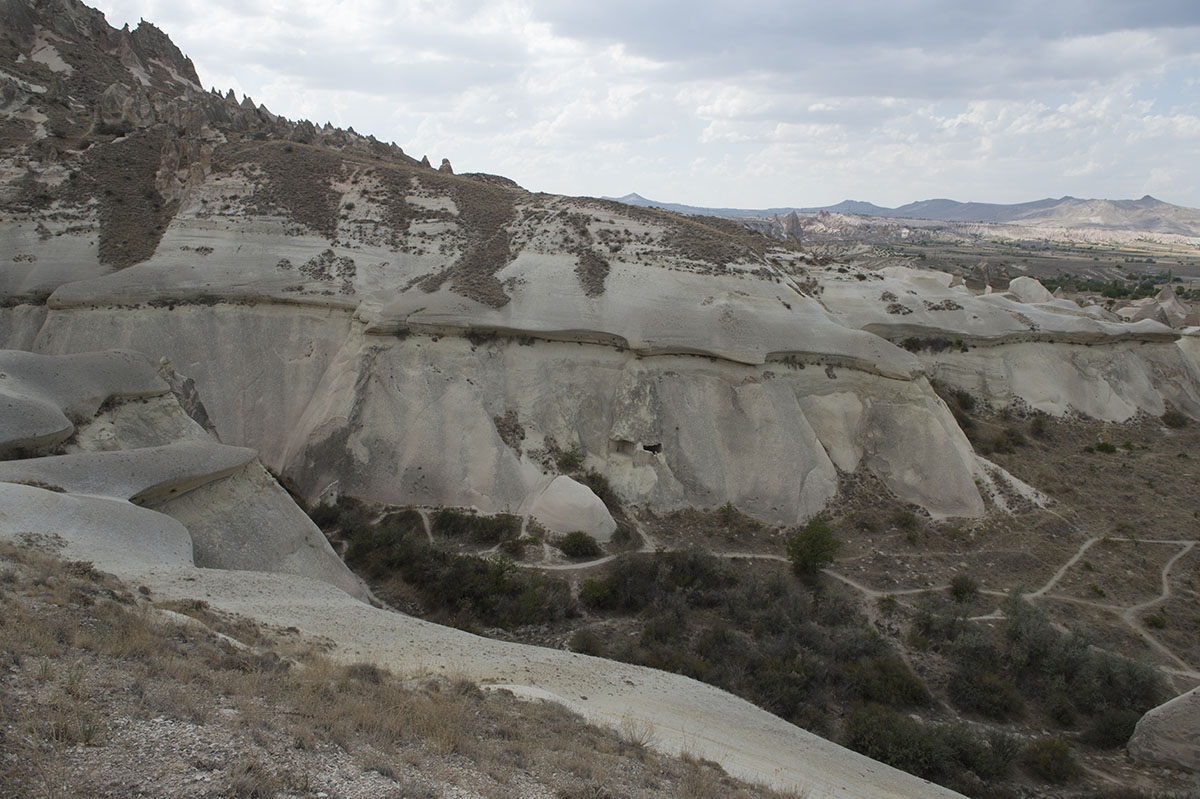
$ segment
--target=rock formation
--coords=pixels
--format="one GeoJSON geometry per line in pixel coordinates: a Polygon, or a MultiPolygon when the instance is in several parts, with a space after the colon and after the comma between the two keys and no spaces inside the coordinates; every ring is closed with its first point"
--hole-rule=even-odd
{"type": "Polygon", "coordinates": [[[13,459],[0,461],[0,538],[12,540],[50,535],[67,556],[92,560],[101,568],[119,571],[135,563],[278,572],[323,580],[359,599],[368,597],[365,588],[345,567],[320,532],[260,464],[253,450],[221,445],[186,413],[147,358],[132,352],[99,352],[65,356],[48,356],[0,350],[0,454],[13,459]]]}
{"type": "MultiPolygon", "coordinates": [[[[253,448],[311,502],[346,493],[381,502],[472,506],[484,512],[541,507],[558,474],[539,453],[575,445],[626,501],[663,508],[732,504],[761,519],[791,525],[817,513],[835,493],[839,472],[869,469],[900,497],[938,516],[979,516],[994,467],[979,459],[928,382],[932,376],[1003,406],[1015,402],[1056,414],[1074,410],[1113,420],[1172,406],[1200,415],[1197,368],[1175,345],[1176,333],[1151,321],[1114,325],[1020,277],[1005,294],[977,296],[937,274],[897,268],[868,273],[812,264],[795,241],[770,240],[729,221],[686,217],[604,201],[531,194],[506,181],[431,169],[354,132],[290,122],[243,98],[200,91],[190,63],[152,28],[114,32],[72,0],[57,0],[28,13],[44,26],[52,5],[80,19],[71,91],[92,101],[89,110],[51,109],[39,89],[50,68],[29,60],[13,65],[8,85],[17,107],[58,114],[66,131],[53,164],[31,158],[45,140],[22,116],[26,140],[5,158],[25,168],[5,189],[11,221],[0,227],[0,243],[13,260],[0,271],[0,344],[57,355],[109,346],[169,358],[198,383],[223,443],[253,448]],[[507,444],[493,420],[515,411],[525,434],[516,448],[507,444]],[[93,116],[128,133],[114,140],[93,126],[93,116]]],[[[597,516],[592,531],[603,538],[608,522],[597,516]]]]}
{"type": "Polygon", "coordinates": [[[1194,689],[1147,712],[1139,722],[1127,746],[1128,752],[1135,760],[1148,765],[1168,766],[1185,769],[1192,772],[1200,772],[1200,689],[1194,689]]]}

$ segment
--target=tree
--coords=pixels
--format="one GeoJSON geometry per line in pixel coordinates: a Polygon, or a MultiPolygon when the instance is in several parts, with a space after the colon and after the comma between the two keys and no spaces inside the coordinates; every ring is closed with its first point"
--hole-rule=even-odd
{"type": "Polygon", "coordinates": [[[825,520],[819,516],[815,516],[804,527],[799,529],[787,542],[787,553],[796,574],[802,577],[813,577],[823,568],[832,562],[841,544],[825,520]]]}

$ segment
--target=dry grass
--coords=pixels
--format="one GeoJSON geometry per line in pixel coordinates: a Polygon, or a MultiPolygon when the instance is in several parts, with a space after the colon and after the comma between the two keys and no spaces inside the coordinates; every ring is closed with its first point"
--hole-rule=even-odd
{"type": "Polygon", "coordinates": [[[288,631],[273,633],[213,611],[201,602],[154,602],[81,563],[66,563],[33,551],[3,545],[0,549],[0,702],[0,795],[33,797],[190,795],[258,798],[293,796],[438,796],[451,784],[479,796],[559,795],[771,797],[780,794],[731,780],[713,764],[662,756],[649,749],[653,734],[634,725],[620,732],[595,729],[557,705],[522,702],[506,692],[485,692],[466,679],[404,679],[371,662],[339,665],[288,631]]]}

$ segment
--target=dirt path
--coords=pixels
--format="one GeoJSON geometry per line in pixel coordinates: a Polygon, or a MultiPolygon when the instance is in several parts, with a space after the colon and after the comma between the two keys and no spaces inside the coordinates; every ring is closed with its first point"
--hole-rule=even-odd
{"type": "MultiPolygon", "coordinates": [[[[1156,638],[1140,621],[1139,614],[1145,610],[1166,601],[1171,597],[1170,572],[1175,563],[1196,547],[1198,541],[1183,539],[1137,539],[1108,536],[1108,540],[1116,541],[1179,546],[1180,550],[1163,566],[1160,576],[1162,589],[1160,595],[1147,601],[1127,606],[1101,602],[1051,593],[1071,568],[1079,562],[1092,546],[1106,538],[1094,536],[1087,538],[1041,587],[1023,595],[1028,600],[1052,599],[1094,608],[1115,614],[1174,667],[1163,669],[1172,675],[1200,681],[1200,667],[1189,663],[1156,638]]],[[[825,568],[824,573],[861,594],[864,598],[863,609],[870,623],[876,623],[878,614],[877,603],[884,596],[908,596],[949,590],[946,586],[891,590],[877,590],[832,568],[825,568]]],[[[563,572],[581,571],[599,567],[612,561],[618,556],[609,555],[584,562],[545,565],[523,564],[533,568],[563,572]]],[[[788,563],[788,559],[781,555],[750,552],[727,551],[710,553],[722,559],[764,560],[788,563]]],[[[657,542],[634,520],[644,543],[636,552],[649,554],[658,550],[657,542]]],[[[1003,612],[997,610],[992,613],[971,617],[971,621],[991,621],[1003,619],[1003,612]]],[[[1006,591],[984,589],[980,593],[993,596],[1008,596],[1006,591]]]]}

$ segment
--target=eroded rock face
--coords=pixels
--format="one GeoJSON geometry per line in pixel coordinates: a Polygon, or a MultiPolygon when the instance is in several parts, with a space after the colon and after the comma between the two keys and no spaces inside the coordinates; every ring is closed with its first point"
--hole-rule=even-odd
{"type": "Polygon", "coordinates": [[[66,557],[94,561],[100,568],[127,569],[131,563],[281,572],[324,580],[363,600],[369,595],[331,549],[323,535],[259,463],[254,450],[221,445],[187,415],[170,391],[170,385],[186,381],[162,377],[147,358],[130,352],[97,352],[57,357],[0,350],[0,401],[10,406],[0,417],[7,441],[29,455],[51,445],[62,452],[0,462],[0,537],[12,540],[54,532],[42,544],[63,548],[66,557]],[[47,418],[55,434],[46,438],[47,418]]]}
{"type": "MultiPolygon", "coordinates": [[[[380,502],[472,506],[486,512],[533,507],[558,474],[544,454],[550,442],[577,447],[625,500],[663,508],[732,504],[764,520],[791,525],[819,511],[836,491],[838,470],[869,469],[900,497],[939,515],[980,515],[989,474],[927,382],[932,376],[1000,405],[1022,403],[1054,414],[1075,410],[1111,420],[1173,406],[1200,417],[1200,373],[1171,330],[1154,322],[1116,323],[1018,278],[1006,292],[977,297],[945,274],[895,267],[860,274],[839,265],[817,266],[791,240],[773,240],[722,219],[700,220],[606,201],[532,194],[494,175],[454,176],[353,131],[282,119],[247,97],[199,91],[191,65],[153,26],[117,32],[74,0],[22,7],[34,28],[70,20],[69,80],[80,109],[47,100],[45,65],[9,64],[5,107],[47,116],[48,123],[85,135],[96,113],[129,133],[44,157],[44,131],[20,121],[27,142],[1,190],[11,216],[0,227],[0,249],[13,254],[0,273],[0,343],[57,355],[118,346],[170,361],[195,381],[223,443],[252,448],[312,500],[343,492],[380,502]],[[525,437],[512,447],[494,420],[518,417],[525,437]]],[[[71,434],[70,420],[29,406],[46,446],[71,434]]],[[[93,434],[97,448],[111,447],[131,431],[106,428],[93,434]]],[[[601,536],[607,521],[586,521],[601,536]]]]}

